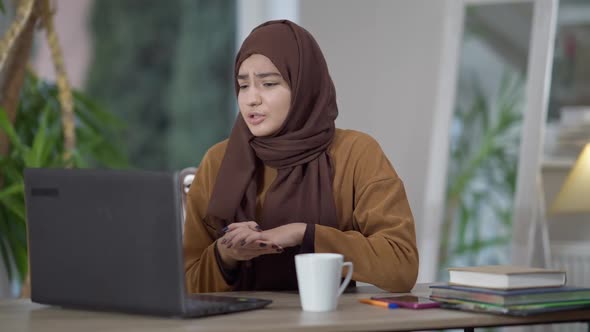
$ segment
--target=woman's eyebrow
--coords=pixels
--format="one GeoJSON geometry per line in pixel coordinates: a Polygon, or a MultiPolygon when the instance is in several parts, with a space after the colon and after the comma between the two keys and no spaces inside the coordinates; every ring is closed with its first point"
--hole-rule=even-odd
{"type": "MultiPolygon", "coordinates": [[[[264,73],[257,73],[254,75],[258,78],[265,78],[274,76],[281,77],[283,76],[276,72],[266,72],[264,73]]],[[[245,80],[248,78],[248,74],[240,74],[236,76],[237,80],[245,80]]]]}
{"type": "Polygon", "coordinates": [[[265,73],[258,73],[254,75],[259,78],[264,78],[274,76],[282,77],[279,73],[275,72],[269,72],[265,73]]]}

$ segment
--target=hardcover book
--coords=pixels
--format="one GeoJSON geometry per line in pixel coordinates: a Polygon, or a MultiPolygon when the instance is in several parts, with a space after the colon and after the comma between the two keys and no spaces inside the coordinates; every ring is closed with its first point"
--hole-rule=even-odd
{"type": "Polygon", "coordinates": [[[561,287],[548,287],[528,289],[500,290],[448,285],[430,285],[432,291],[431,296],[438,298],[442,298],[464,300],[492,304],[507,306],[513,305],[552,302],[569,301],[586,300],[590,301],[590,288],[572,287],[565,286],[561,287]]]}
{"type": "Polygon", "coordinates": [[[539,314],[551,312],[590,308],[590,301],[577,301],[557,302],[536,304],[509,306],[503,306],[465,301],[445,299],[435,299],[440,302],[442,308],[454,309],[468,311],[481,312],[497,314],[504,314],[518,316],[526,316],[535,314],[539,314]]]}
{"type": "Polygon", "coordinates": [[[494,289],[505,289],[503,290],[544,287],[555,287],[564,286],[566,282],[566,271],[548,269],[505,265],[489,265],[487,266],[480,266],[456,268],[449,268],[450,277],[449,284],[494,289]]]}

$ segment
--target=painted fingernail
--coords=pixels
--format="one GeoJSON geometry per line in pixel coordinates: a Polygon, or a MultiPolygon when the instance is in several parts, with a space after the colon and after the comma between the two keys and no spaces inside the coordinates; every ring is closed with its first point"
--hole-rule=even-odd
{"type": "Polygon", "coordinates": [[[227,248],[231,248],[232,246],[232,245],[230,242],[228,245],[227,243],[227,248]]]}
{"type": "Polygon", "coordinates": [[[241,240],[240,243],[241,246],[243,246],[247,243],[246,242],[245,240],[241,240]]]}
{"type": "Polygon", "coordinates": [[[227,239],[222,239],[221,244],[225,244],[227,241],[227,239]]]}
{"type": "Polygon", "coordinates": [[[278,246],[273,244],[272,247],[274,249],[278,249],[279,247],[278,246]]]}
{"type": "Polygon", "coordinates": [[[262,231],[261,230],[260,226],[256,225],[255,227],[258,231],[262,231]]]}
{"type": "Polygon", "coordinates": [[[229,230],[228,226],[225,226],[222,230],[223,232],[227,232],[229,230]]]}
{"type": "Polygon", "coordinates": [[[260,243],[259,246],[263,248],[267,246],[267,244],[265,243],[260,243]]]}

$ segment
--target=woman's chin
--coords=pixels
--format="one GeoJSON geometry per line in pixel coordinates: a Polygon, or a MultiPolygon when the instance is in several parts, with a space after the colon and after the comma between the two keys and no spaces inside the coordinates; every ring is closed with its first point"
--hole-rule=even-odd
{"type": "Polygon", "coordinates": [[[271,129],[273,128],[267,128],[264,126],[259,125],[255,126],[249,126],[250,131],[254,137],[263,137],[272,135],[272,134],[276,131],[271,129]]]}

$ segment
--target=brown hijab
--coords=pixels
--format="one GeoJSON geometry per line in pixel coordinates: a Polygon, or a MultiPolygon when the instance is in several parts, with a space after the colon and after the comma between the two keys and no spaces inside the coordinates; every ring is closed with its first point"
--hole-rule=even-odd
{"type": "MultiPolygon", "coordinates": [[[[289,113],[281,128],[272,136],[254,137],[239,113],[228,142],[227,149],[218,174],[208,208],[208,222],[222,235],[220,230],[230,223],[253,220],[257,222],[263,230],[270,229],[293,222],[301,222],[337,227],[337,216],[332,190],[333,168],[327,149],[333,140],[335,129],[334,122],[338,114],[335,91],[325,60],[317,43],[308,31],[288,20],[269,21],[255,28],[244,42],[236,57],[235,68],[236,77],[242,62],[253,54],[260,54],[269,58],[289,85],[291,92],[291,104],[289,113]],[[257,178],[264,165],[277,169],[277,176],[267,192],[260,219],[256,220],[257,178]]],[[[293,256],[299,252],[299,247],[286,249],[282,254],[261,256],[243,265],[236,290],[297,289],[293,256]]],[[[238,94],[239,88],[236,79],[235,87],[238,94]]]]}

